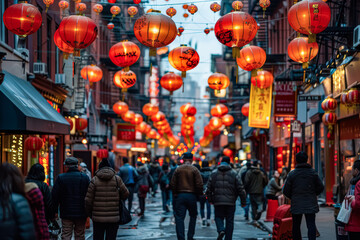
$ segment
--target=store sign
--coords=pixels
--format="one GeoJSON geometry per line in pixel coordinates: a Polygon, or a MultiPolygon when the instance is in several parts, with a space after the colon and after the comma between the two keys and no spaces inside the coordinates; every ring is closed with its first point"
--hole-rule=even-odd
{"type": "Polygon", "coordinates": [[[307,96],[299,96],[299,101],[321,101],[322,97],[323,96],[317,95],[309,95],[307,96]]]}
{"type": "Polygon", "coordinates": [[[136,138],[136,136],[135,125],[129,124],[117,124],[117,140],[135,140],[136,138]]]}
{"type": "Polygon", "coordinates": [[[341,93],[345,88],[345,69],[344,65],[340,65],[332,75],[333,96],[335,99],[338,95],[342,94],[341,93]]]}
{"type": "Polygon", "coordinates": [[[291,122],[291,131],[294,132],[300,132],[301,128],[301,122],[296,120],[295,120],[291,122]]]}
{"type": "Polygon", "coordinates": [[[296,105],[297,107],[297,88],[295,84],[295,82],[275,82],[274,101],[274,115],[277,116],[295,116],[297,112],[296,105]]]}
{"type": "Polygon", "coordinates": [[[149,91],[150,103],[151,103],[157,106],[159,105],[158,94],[159,96],[159,86],[158,82],[159,80],[159,71],[157,67],[152,67],[151,69],[152,73],[149,77],[149,91]]]}
{"type": "Polygon", "coordinates": [[[272,93],[272,84],[269,88],[263,89],[261,89],[251,84],[250,99],[249,113],[248,122],[249,127],[260,128],[269,128],[270,122],[271,113],[272,93]]]}
{"type": "Polygon", "coordinates": [[[39,161],[39,162],[44,168],[45,176],[45,180],[44,182],[49,185],[49,169],[50,171],[49,165],[49,161],[48,156],[49,156],[48,154],[44,154],[44,156],[40,156],[39,161]]]}

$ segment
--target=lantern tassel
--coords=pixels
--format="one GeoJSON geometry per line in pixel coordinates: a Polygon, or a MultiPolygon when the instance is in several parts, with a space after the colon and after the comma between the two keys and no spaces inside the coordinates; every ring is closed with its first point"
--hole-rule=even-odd
{"type": "Polygon", "coordinates": [[[150,57],[154,56],[155,58],[156,54],[156,48],[150,47],[149,55],[150,57]]]}
{"type": "Polygon", "coordinates": [[[47,14],[49,6],[47,5],[46,4],[46,9],[45,11],[47,14]]]}
{"type": "Polygon", "coordinates": [[[232,49],[232,53],[233,59],[239,58],[240,56],[240,48],[238,47],[233,47],[232,49]]]}
{"type": "Polygon", "coordinates": [[[182,92],[184,92],[184,82],[182,85],[182,92]]]}
{"type": "Polygon", "coordinates": [[[310,34],[308,38],[308,43],[312,43],[316,42],[316,34],[310,34]]]}
{"type": "Polygon", "coordinates": [[[181,77],[184,78],[186,78],[186,71],[182,71],[181,73],[181,77]]]}
{"type": "Polygon", "coordinates": [[[152,63],[150,63],[150,76],[152,76],[152,63]]]}
{"type": "Polygon", "coordinates": [[[305,84],[306,76],[306,70],[304,68],[303,75],[303,81],[305,84]]]}
{"type": "Polygon", "coordinates": [[[265,14],[266,8],[263,8],[263,19],[265,19],[265,14]]]}
{"type": "Polygon", "coordinates": [[[129,66],[127,66],[123,68],[124,73],[125,72],[128,72],[129,70],[129,66]]]}
{"type": "Polygon", "coordinates": [[[256,77],[257,75],[257,73],[258,69],[255,69],[251,71],[251,77],[256,77]]]}

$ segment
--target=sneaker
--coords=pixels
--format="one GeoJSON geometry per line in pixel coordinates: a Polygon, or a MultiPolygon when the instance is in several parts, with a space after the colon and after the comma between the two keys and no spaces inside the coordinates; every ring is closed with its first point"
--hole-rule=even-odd
{"type": "Polygon", "coordinates": [[[202,226],[206,226],[206,220],[204,218],[202,221],[202,226]]]}
{"type": "Polygon", "coordinates": [[[210,224],[210,221],[209,218],[206,222],[208,223],[206,224],[209,228],[210,224]]]}
{"type": "Polygon", "coordinates": [[[225,235],[225,233],[226,232],[223,231],[219,232],[217,239],[218,240],[222,240],[225,235]]]}

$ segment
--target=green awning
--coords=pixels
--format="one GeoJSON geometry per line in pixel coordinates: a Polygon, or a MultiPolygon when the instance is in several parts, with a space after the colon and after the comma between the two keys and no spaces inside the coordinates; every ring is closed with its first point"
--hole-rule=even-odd
{"type": "Polygon", "coordinates": [[[30,83],[11,74],[5,71],[4,70],[5,76],[4,81],[0,87],[0,132],[34,133],[59,134],[69,134],[70,128],[69,124],[62,115],[57,112],[47,101],[30,83]]]}

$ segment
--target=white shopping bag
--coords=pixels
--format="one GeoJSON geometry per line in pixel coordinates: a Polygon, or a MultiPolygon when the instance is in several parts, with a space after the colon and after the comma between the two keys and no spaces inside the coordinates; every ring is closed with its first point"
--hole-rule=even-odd
{"type": "Polygon", "coordinates": [[[351,214],[352,210],[351,205],[348,199],[346,197],[342,203],[342,204],[341,208],[337,217],[337,220],[345,224],[347,224],[349,221],[351,214]]]}

